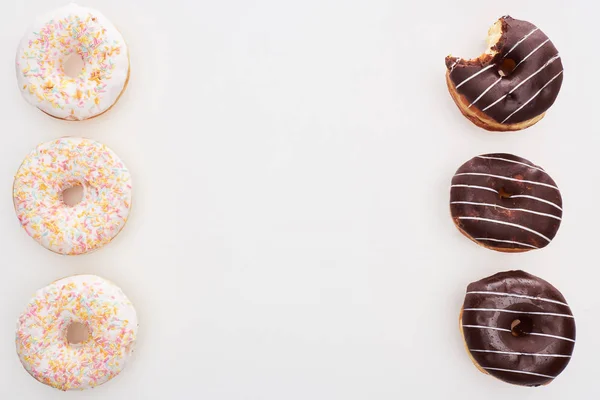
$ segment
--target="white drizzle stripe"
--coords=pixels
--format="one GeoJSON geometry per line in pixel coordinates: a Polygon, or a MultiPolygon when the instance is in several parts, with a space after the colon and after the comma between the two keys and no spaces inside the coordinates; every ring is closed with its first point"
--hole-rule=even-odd
{"type": "Polygon", "coordinates": [[[525,83],[534,76],[536,75],[553,62],[561,56],[557,55],[556,55],[550,59],[547,63],[520,83],[515,87],[509,91],[508,94],[507,94],[502,96],[497,100],[483,109],[482,108],[482,112],[486,111],[487,110],[495,105],[504,99],[510,94],[511,94],[515,91],[522,85],[525,83]]]}
{"type": "Polygon", "coordinates": [[[541,168],[525,163],[518,161],[499,157],[483,156],[478,156],[475,158],[504,161],[506,162],[518,164],[526,166],[530,168],[538,170],[542,172],[547,172],[541,168]]]}
{"type": "Polygon", "coordinates": [[[544,337],[553,338],[561,340],[569,341],[570,342],[575,343],[575,340],[573,339],[567,338],[565,337],[548,334],[536,333],[529,333],[529,335],[536,336],[544,337]]]}
{"type": "Polygon", "coordinates": [[[530,36],[534,33],[540,29],[536,27],[535,29],[534,29],[517,42],[506,54],[505,57],[509,54],[514,50],[523,42],[530,36]]]}
{"type": "Polygon", "coordinates": [[[486,326],[476,325],[462,325],[463,328],[482,329],[494,330],[498,331],[507,332],[513,332],[509,329],[507,329],[495,327],[486,326]]]}
{"type": "Polygon", "coordinates": [[[504,95],[497,100],[483,109],[482,108],[482,112],[484,112],[495,105],[501,101],[508,96],[506,95],[504,95]]]}
{"type": "Polygon", "coordinates": [[[538,247],[528,244],[515,241],[505,240],[496,239],[492,238],[474,238],[474,240],[479,241],[492,241],[497,242],[514,244],[528,247],[536,249],[538,249],[538,247]]]}
{"type": "Polygon", "coordinates": [[[518,198],[525,198],[538,201],[543,202],[552,206],[553,206],[561,211],[562,211],[562,208],[554,203],[551,202],[547,200],[532,196],[526,195],[514,195],[510,196],[511,199],[518,198]]]}
{"type": "Polygon", "coordinates": [[[527,227],[520,225],[508,222],[478,217],[468,217],[464,216],[462,217],[458,217],[459,220],[472,220],[481,221],[500,224],[515,227],[532,233],[546,240],[546,241],[551,242],[551,239],[536,231],[527,227]]]}
{"type": "Polygon", "coordinates": [[[460,88],[463,85],[479,75],[489,69],[495,66],[495,64],[491,64],[486,67],[462,81],[460,84],[456,85],[456,89],[460,88]]]}
{"type": "MultiPolygon", "coordinates": [[[[509,329],[507,329],[501,328],[488,326],[474,325],[463,325],[462,324],[463,328],[482,329],[492,330],[504,332],[513,332],[509,329]]],[[[568,338],[560,336],[538,333],[530,333],[528,334],[534,336],[547,337],[562,340],[563,340],[575,343],[575,340],[568,338]]]]}
{"type": "Polygon", "coordinates": [[[535,356],[544,357],[550,357],[567,358],[571,358],[571,355],[552,354],[534,353],[525,353],[515,352],[503,351],[487,350],[473,349],[469,349],[470,352],[489,353],[524,356],[532,356],[537,357],[535,356]]]}
{"type": "Polygon", "coordinates": [[[513,373],[530,375],[542,377],[551,379],[555,379],[557,377],[548,375],[531,372],[526,371],[514,370],[498,368],[486,367],[481,367],[486,370],[490,370],[513,373]]]}
{"type": "Polygon", "coordinates": [[[551,63],[560,58],[560,54],[559,56],[558,54],[554,56],[539,69],[533,73],[528,77],[508,92],[511,94],[524,84],[530,79],[532,78],[540,72],[551,64],[551,63]]]}
{"type": "Polygon", "coordinates": [[[493,192],[498,194],[499,192],[491,188],[481,186],[471,185],[461,184],[457,184],[455,185],[451,185],[451,188],[471,188],[485,190],[493,192]]]}
{"type": "Polygon", "coordinates": [[[506,180],[518,182],[522,183],[526,183],[543,186],[551,188],[558,190],[558,187],[550,184],[546,184],[546,183],[527,180],[523,180],[514,178],[491,174],[483,173],[469,172],[464,173],[458,173],[454,176],[484,176],[496,178],[506,180]]]}
{"type": "Polygon", "coordinates": [[[502,309],[478,308],[466,308],[462,311],[471,311],[494,312],[500,312],[518,314],[535,315],[548,316],[552,316],[570,318],[574,318],[574,316],[567,314],[556,313],[538,312],[532,312],[512,310],[502,309]]]}
{"type": "Polygon", "coordinates": [[[546,40],[533,50],[524,58],[517,64],[513,70],[513,72],[525,61],[532,55],[536,52],[547,43],[551,40],[549,39],[546,40]]]}
{"type": "Polygon", "coordinates": [[[454,62],[450,68],[450,73],[453,72],[454,69],[461,59],[462,58],[457,58],[455,62],[454,62]]]}
{"type": "MultiPolygon", "coordinates": [[[[513,199],[516,198],[525,198],[542,202],[552,206],[562,211],[561,207],[547,200],[539,198],[534,196],[524,195],[513,195],[509,198],[513,199]]],[[[484,190],[490,191],[498,194],[499,192],[491,188],[481,186],[473,185],[460,184],[451,185],[451,188],[468,188],[484,190]]]]}
{"type": "Polygon", "coordinates": [[[559,220],[561,220],[561,218],[554,215],[525,209],[519,208],[509,208],[494,204],[487,203],[483,203],[464,201],[454,201],[449,204],[463,204],[494,207],[500,208],[505,210],[514,211],[519,211],[526,212],[539,215],[542,216],[550,217],[559,220]]]}
{"type": "Polygon", "coordinates": [[[478,96],[468,107],[469,108],[475,104],[489,91],[498,83],[502,80],[502,77],[501,77],[498,79],[493,83],[478,96]]]}
{"type": "Polygon", "coordinates": [[[504,123],[514,115],[526,106],[532,101],[548,86],[563,73],[562,69],[560,72],[551,79],[537,92],[526,102],[502,121],[501,123],[504,123]]]}
{"type": "Polygon", "coordinates": [[[466,293],[466,295],[475,294],[485,294],[502,296],[511,297],[522,298],[547,302],[561,305],[569,307],[566,303],[555,300],[544,298],[532,296],[501,292],[483,291],[471,291],[466,293]]]}

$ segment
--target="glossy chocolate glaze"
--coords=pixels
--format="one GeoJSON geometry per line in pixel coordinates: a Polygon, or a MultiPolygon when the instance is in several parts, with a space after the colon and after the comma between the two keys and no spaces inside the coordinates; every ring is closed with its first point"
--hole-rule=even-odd
{"type": "Polygon", "coordinates": [[[575,321],[570,309],[561,293],[546,281],[522,271],[511,271],[499,273],[469,285],[463,307],[461,324],[466,345],[477,364],[493,376],[509,383],[527,386],[537,386],[547,384],[562,372],[569,362],[574,349],[576,333],[575,321]],[[522,322],[515,329],[519,336],[515,336],[511,330],[511,326],[516,319],[522,322]],[[524,332],[520,332],[519,326],[523,327],[524,332]]]}
{"type": "Polygon", "coordinates": [[[560,226],[562,215],[562,202],[561,195],[554,180],[541,168],[522,158],[508,154],[487,154],[475,157],[464,164],[458,169],[452,180],[450,198],[450,211],[456,225],[467,235],[481,245],[507,251],[526,251],[545,247],[555,236],[560,226]]]}
{"type": "Polygon", "coordinates": [[[476,60],[464,60],[454,57],[446,57],[446,65],[450,73],[449,77],[457,89],[458,93],[465,96],[470,103],[498,123],[513,124],[529,120],[545,112],[554,102],[561,88],[563,68],[558,51],[546,35],[533,24],[506,16],[501,18],[503,36],[493,48],[498,52],[493,56],[484,57],[476,60]],[[502,77],[499,70],[505,60],[512,60],[511,66],[516,66],[509,75],[502,77]],[[498,99],[503,99],[492,106],[498,99]]]}

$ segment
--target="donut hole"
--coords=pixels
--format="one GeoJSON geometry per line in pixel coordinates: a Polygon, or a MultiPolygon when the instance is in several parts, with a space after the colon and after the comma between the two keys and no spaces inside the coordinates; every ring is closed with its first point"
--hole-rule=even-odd
{"type": "Polygon", "coordinates": [[[498,68],[498,72],[500,76],[505,77],[510,76],[510,75],[514,70],[517,64],[516,63],[513,59],[507,58],[502,61],[498,68]]]}
{"type": "Polygon", "coordinates": [[[68,206],[72,207],[78,204],[82,201],[83,197],[83,191],[84,193],[83,186],[78,183],[74,185],[63,190],[61,194],[62,201],[68,206]]]}
{"type": "Polygon", "coordinates": [[[526,316],[520,316],[520,317],[512,321],[511,326],[511,332],[513,336],[517,337],[521,337],[529,335],[533,329],[533,323],[532,319],[526,316]]]}
{"type": "Polygon", "coordinates": [[[88,326],[82,323],[78,322],[72,322],[67,328],[66,338],[69,344],[79,344],[85,342],[89,337],[89,330],[88,326]]]}
{"type": "Polygon", "coordinates": [[[500,198],[505,199],[510,199],[513,194],[508,192],[504,187],[501,187],[498,192],[500,197],[500,198]]]}
{"type": "Polygon", "coordinates": [[[84,61],[80,54],[76,52],[70,54],[63,60],[62,65],[64,73],[69,77],[74,78],[78,77],[82,71],[85,65],[84,61]]]}

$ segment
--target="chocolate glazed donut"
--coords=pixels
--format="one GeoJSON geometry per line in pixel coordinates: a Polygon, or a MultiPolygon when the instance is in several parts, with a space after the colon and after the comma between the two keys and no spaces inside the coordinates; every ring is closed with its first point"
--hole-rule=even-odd
{"type": "Polygon", "coordinates": [[[562,201],[560,192],[553,179],[540,167],[523,158],[508,154],[487,154],[475,157],[464,164],[458,169],[452,180],[450,198],[450,211],[455,224],[464,235],[484,247],[501,252],[522,252],[546,247],[555,236],[560,226],[562,215],[562,201]]]}
{"type": "Polygon", "coordinates": [[[474,364],[482,371],[508,383],[526,386],[538,386],[548,384],[562,372],[569,362],[574,349],[576,332],[575,321],[569,306],[560,292],[546,281],[522,271],[512,271],[499,273],[469,285],[461,312],[460,325],[466,347],[474,364]]]}
{"type": "Polygon", "coordinates": [[[559,53],[548,37],[533,24],[506,16],[499,19],[489,31],[488,40],[489,49],[480,57],[470,60],[449,56],[445,60],[447,69],[446,78],[450,94],[464,115],[479,127],[494,131],[512,131],[526,128],[538,122],[554,102],[560,90],[563,78],[563,68],[559,53]]]}

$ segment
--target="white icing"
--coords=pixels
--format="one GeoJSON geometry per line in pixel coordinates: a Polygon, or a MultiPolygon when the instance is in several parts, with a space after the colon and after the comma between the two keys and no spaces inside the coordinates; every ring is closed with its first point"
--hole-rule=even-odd
{"type": "Polygon", "coordinates": [[[462,58],[457,58],[455,62],[454,62],[450,68],[450,73],[452,73],[456,66],[458,64],[461,59],[462,58]]]}
{"type": "MultiPolygon", "coordinates": [[[[486,326],[476,325],[461,325],[465,328],[480,329],[494,330],[496,331],[509,332],[513,332],[509,329],[506,329],[502,328],[486,326]]],[[[538,333],[534,333],[532,332],[527,335],[545,337],[568,341],[573,343],[576,341],[575,340],[568,338],[560,336],[538,333]]]]}
{"type": "Polygon", "coordinates": [[[534,29],[517,42],[506,54],[505,57],[509,54],[514,50],[522,43],[534,33],[540,29],[536,27],[535,29],[534,29]]]}
{"type": "Polygon", "coordinates": [[[522,183],[526,183],[543,186],[551,188],[558,190],[558,187],[553,185],[540,182],[525,180],[518,179],[514,178],[491,174],[483,173],[469,172],[464,173],[458,173],[454,176],[485,176],[500,179],[518,182],[522,183]]]}
{"type": "Polygon", "coordinates": [[[516,241],[506,240],[497,239],[493,238],[474,238],[474,240],[479,241],[490,241],[504,243],[514,244],[531,248],[538,249],[538,247],[529,244],[516,241]]]}
{"type": "Polygon", "coordinates": [[[548,86],[563,73],[563,69],[560,72],[551,79],[537,92],[528,100],[516,110],[503,120],[502,123],[504,123],[514,115],[522,109],[538,96],[544,89],[548,86]]]}
{"type": "Polygon", "coordinates": [[[503,296],[509,297],[522,298],[541,301],[546,302],[557,304],[569,307],[566,303],[555,300],[544,298],[532,296],[516,294],[512,293],[497,292],[487,291],[471,291],[466,293],[466,295],[475,294],[483,294],[503,296]]]}
{"type": "Polygon", "coordinates": [[[543,377],[551,379],[555,379],[557,377],[553,376],[532,372],[517,370],[505,369],[499,368],[485,367],[481,367],[486,370],[490,370],[506,372],[522,374],[543,377]]]}
{"type": "Polygon", "coordinates": [[[463,328],[482,329],[494,330],[498,331],[507,332],[511,332],[511,330],[509,329],[495,327],[476,325],[462,325],[463,328]]]}
{"type": "Polygon", "coordinates": [[[520,198],[525,198],[538,201],[543,202],[556,208],[562,211],[562,208],[556,204],[544,199],[533,196],[525,195],[511,195],[510,197],[511,199],[520,198]]]}
{"type": "MultiPolygon", "coordinates": [[[[520,198],[525,198],[533,200],[542,202],[552,206],[562,211],[562,208],[556,204],[544,199],[539,198],[534,196],[524,195],[511,195],[510,197],[511,199],[520,198]]],[[[481,186],[473,185],[460,184],[451,185],[451,189],[454,188],[468,188],[472,189],[485,190],[493,192],[499,194],[499,192],[491,188],[481,186]]]]}
{"type": "Polygon", "coordinates": [[[548,334],[538,333],[529,333],[529,335],[536,336],[552,338],[556,339],[563,340],[575,343],[575,341],[576,340],[565,337],[548,334]]]}
{"type": "Polygon", "coordinates": [[[456,85],[456,89],[460,88],[463,85],[479,75],[489,69],[494,67],[495,65],[493,64],[491,64],[486,67],[462,81],[460,84],[456,85]]]}
{"type": "Polygon", "coordinates": [[[85,138],[65,137],[38,145],[25,159],[17,172],[13,186],[13,199],[17,217],[28,234],[46,248],[60,254],[77,255],[95,250],[110,242],[121,230],[127,221],[131,206],[132,196],[132,187],[131,176],[127,168],[115,153],[105,145],[85,138]],[[83,199],[75,206],[67,206],[62,199],[62,191],[75,185],[80,185],[83,189],[83,199]]]}
{"type": "Polygon", "coordinates": [[[480,186],[474,185],[458,184],[454,184],[456,185],[451,185],[451,188],[471,188],[476,189],[485,190],[493,192],[497,194],[499,194],[499,192],[491,188],[480,186]]]}
{"type": "Polygon", "coordinates": [[[482,112],[484,112],[490,108],[497,104],[501,101],[507,97],[507,95],[503,95],[503,96],[499,98],[499,99],[482,109],[482,112]]]}
{"type": "Polygon", "coordinates": [[[500,97],[500,98],[483,109],[482,108],[482,112],[484,112],[506,98],[507,96],[511,94],[515,91],[530,79],[536,75],[560,57],[559,55],[555,55],[539,69],[533,73],[528,77],[508,92],[509,93],[500,97]]]}
{"type": "Polygon", "coordinates": [[[121,372],[131,358],[137,335],[138,327],[137,315],[133,306],[122,290],[111,282],[94,275],[78,275],[59,280],[37,291],[18,321],[16,342],[18,355],[25,369],[35,378],[41,382],[62,390],[83,390],[103,384],[121,372]],[[89,332],[89,337],[84,342],[75,345],[69,343],[66,336],[69,325],[75,322],[84,324],[89,332]]]}
{"type": "Polygon", "coordinates": [[[548,316],[552,316],[570,318],[574,318],[574,316],[567,314],[556,313],[540,312],[533,312],[513,310],[503,309],[478,308],[477,308],[466,308],[462,311],[473,311],[494,312],[498,312],[518,314],[535,315],[548,316]]]}
{"type": "Polygon", "coordinates": [[[549,242],[552,240],[540,233],[534,230],[527,227],[521,225],[508,222],[478,217],[470,217],[462,216],[457,219],[464,220],[474,220],[487,222],[510,226],[525,230],[534,234],[544,239],[549,242]]]}
{"type": "Polygon", "coordinates": [[[454,201],[449,204],[463,204],[479,206],[490,207],[498,208],[510,211],[518,211],[525,212],[548,217],[556,219],[560,221],[561,219],[560,217],[550,214],[535,211],[526,209],[518,208],[511,208],[505,207],[495,204],[464,201],[454,201]]]}
{"type": "Polygon", "coordinates": [[[546,171],[541,168],[525,163],[514,160],[506,159],[506,158],[487,156],[477,156],[476,158],[486,159],[491,160],[497,160],[511,163],[523,165],[533,169],[539,170],[540,171],[546,173],[546,171]]]}
{"type": "Polygon", "coordinates": [[[571,358],[571,355],[552,354],[536,353],[523,353],[519,352],[501,351],[491,350],[473,349],[469,349],[470,352],[490,353],[501,354],[511,355],[524,356],[544,357],[567,358],[571,358]]]}
{"type": "Polygon", "coordinates": [[[533,50],[518,63],[513,70],[513,72],[525,61],[532,55],[535,53],[542,47],[547,43],[550,42],[550,39],[547,39],[533,50]]]}
{"type": "Polygon", "coordinates": [[[498,83],[504,78],[500,77],[481,93],[468,107],[469,108],[473,106],[475,104],[490,90],[498,83]]]}
{"type": "Polygon", "coordinates": [[[81,120],[97,116],[110,108],[118,99],[125,87],[129,72],[128,49],[123,37],[114,25],[98,11],[74,4],[70,4],[37,19],[30,30],[25,34],[18,49],[16,59],[16,68],[18,83],[23,95],[28,102],[45,112],[58,118],[72,120],[81,120]],[[84,68],[78,77],[71,78],[65,76],[62,63],[72,53],[79,53],[84,59],[84,68]],[[83,31],[77,24],[83,20],[83,31]],[[45,39],[40,41],[42,31],[45,39]],[[66,29],[72,23],[71,30],[66,29]]]}
{"type": "Polygon", "coordinates": [[[540,68],[536,71],[530,75],[520,83],[512,89],[510,90],[508,94],[511,94],[528,81],[544,69],[550,65],[555,61],[561,57],[558,54],[554,56],[549,60],[540,68]]]}

